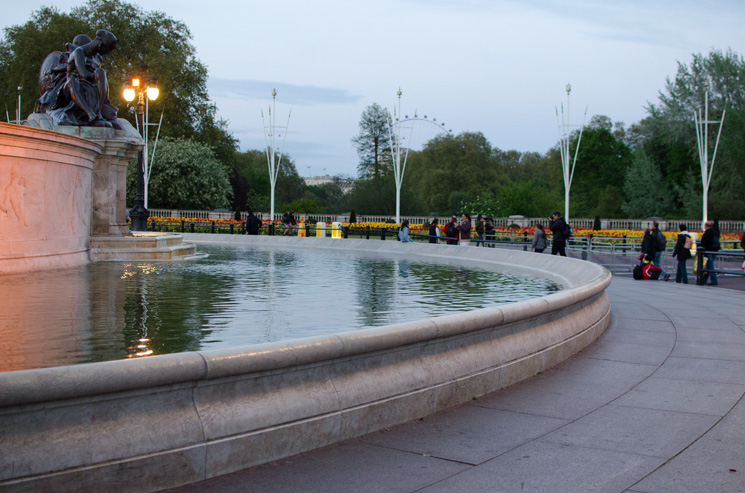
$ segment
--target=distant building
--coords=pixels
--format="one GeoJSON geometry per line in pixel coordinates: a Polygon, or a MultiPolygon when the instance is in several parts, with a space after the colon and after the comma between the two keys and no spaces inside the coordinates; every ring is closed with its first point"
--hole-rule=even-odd
{"type": "Polygon", "coordinates": [[[325,175],[319,176],[304,178],[306,185],[311,186],[317,186],[322,185],[328,183],[336,183],[341,189],[344,194],[348,193],[352,188],[354,184],[354,179],[350,178],[343,178],[338,176],[325,175]]]}

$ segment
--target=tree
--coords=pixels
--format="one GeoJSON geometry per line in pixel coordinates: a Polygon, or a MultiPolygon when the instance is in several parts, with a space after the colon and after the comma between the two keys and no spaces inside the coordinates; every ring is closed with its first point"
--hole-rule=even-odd
{"type": "Polygon", "coordinates": [[[427,212],[451,212],[450,196],[454,192],[461,192],[472,199],[481,194],[494,193],[498,190],[500,182],[504,182],[504,176],[495,159],[491,145],[481,132],[465,132],[455,136],[451,134],[435,137],[426,144],[421,152],[409,157],[407,172],[411,178],[412,189],[427,212]]]}
{"type": "Polygon", "coordinates": [[[388,110],[374,102],[363,111],[359,125],[360,133],[351,140],[357,150],[360,160],[358,171],[361,178],[373,178],[377,184],[383,173],[390,168],[392,163],[389,137],[391,117],[388,110]]]}
{"type": "MultiPolygon", "coordinates": [[[[195,141],[183,138],[172,138],[166,137],[159,140],[158,147],[158,155],[153,164],[153,170],[149,186],[149,205],[154,208],[194,210],[210,210],[227,206],[230,184],[227,173],[210,147],[195,141]]],[[[128,167],[127,176],[128,203],[132,203],[134,199],[136,172],[136,160],[133,160],[128,167]]]]}
{"type": "Polygon", "coordinates": [[[624,182],[623,189],[627,198],[621,208],[629,217],[642,218],[653,216],[664,217],[670,211],[672,204],[672,196],[668,187],[662,179],[662,175],[658,165],[653,162],[641,148],[634,153],[631,165],[628,170],[624,182]]]}
{"type": "MultiPolygon", "coordinates": [[[[590,126],[584,130],[580,144],[570,196],[571,208],[575,217],[591,217],[598,215],[605,217],[623,217],[623,212],[620,207],[622,200],[622,183],[631,162],[631,151],[623,141],[617,139],[607,126],[610,121],[607,117],[594,117],[592,121],[600,123],[594,127],[590,126]]],[[[572,148],[578,144],[576,136],[572,148]]],[[[570,148],[570,154],[574,156],[574,150],[570,148]]]]}

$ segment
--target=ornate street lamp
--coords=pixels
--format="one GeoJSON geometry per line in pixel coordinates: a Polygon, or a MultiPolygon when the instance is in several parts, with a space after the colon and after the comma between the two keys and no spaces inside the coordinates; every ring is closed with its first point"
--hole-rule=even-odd
{"type": "MultiPolygon", "coordinates": [[[[147,81],[142,75],[134,78],[124,87],[123,96],[126,101],[131,102],[136,98],[138,99],[137,106],[137,123],[140,135],[145,139],[145,125],[144,120],[145,102],[145,96],[147,95],[148,100],[155,100],[160,94],[154,79],[147,81]]],[[[144,167],[143,150],[139,150],[138,155],[136,193],[133,207],[130,211],[131,224],[130,229],[133,231],[146,231],[149,212],[145,206],[144,199],[144,167]]]]}

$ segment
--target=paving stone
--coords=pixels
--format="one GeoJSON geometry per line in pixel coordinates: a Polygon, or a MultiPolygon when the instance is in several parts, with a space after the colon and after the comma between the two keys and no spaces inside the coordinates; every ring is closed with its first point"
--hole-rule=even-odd
{"type": "Polygon", "coordinates": [[[623,491],[637,480],[654,470],[663,462],[653,457],[575,446],[561,445],[538,440],[472,469],[462,472],[423,489],[422,493],[481,492],[498,492],[573,493],[590,491],[615,493],[623,491]]]}
{"type": "Polygon", "coordinates": [[[616,405],[608,405],[544,437],[543,440],[563,445],[572,445],[665,458],[671,457],[678,453],[713,426],[719,420],[717,416],[639,408],[633,408],[616,405]]]}
{"type": "Polygon", "coordinates": [[[439,413],[429,417],[394,428],[391,433],[383,431],[371,434],[364,438],[365,443],[414,453],[420,455],[425,454],[453,461],[471,464],[479,464],[567,424],[567,420],[468,405],[464,405],[452,410],[439,413]]]}

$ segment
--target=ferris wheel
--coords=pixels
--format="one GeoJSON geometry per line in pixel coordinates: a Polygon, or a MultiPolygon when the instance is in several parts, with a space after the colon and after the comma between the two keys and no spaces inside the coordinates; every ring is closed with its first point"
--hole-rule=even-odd
{"type": "Polygon", "coordinates": [[[399,119],[400,113],[400,102],[402,93],[399,87],[398,93],[398,112],[394,107],[393,119],[390,123],[389,139],[393,161],[394,174],[396,185],[396,222],[400,223],[400,193],[409,151],[421,151],[427,143],[436,137],[449,134],[453,130],[447,130],[444,122],[437,122],[436,118],[429,119],[425,114],[422,118],[415,112],[413,117],[405,115],[403,119],[399,119]]]}

